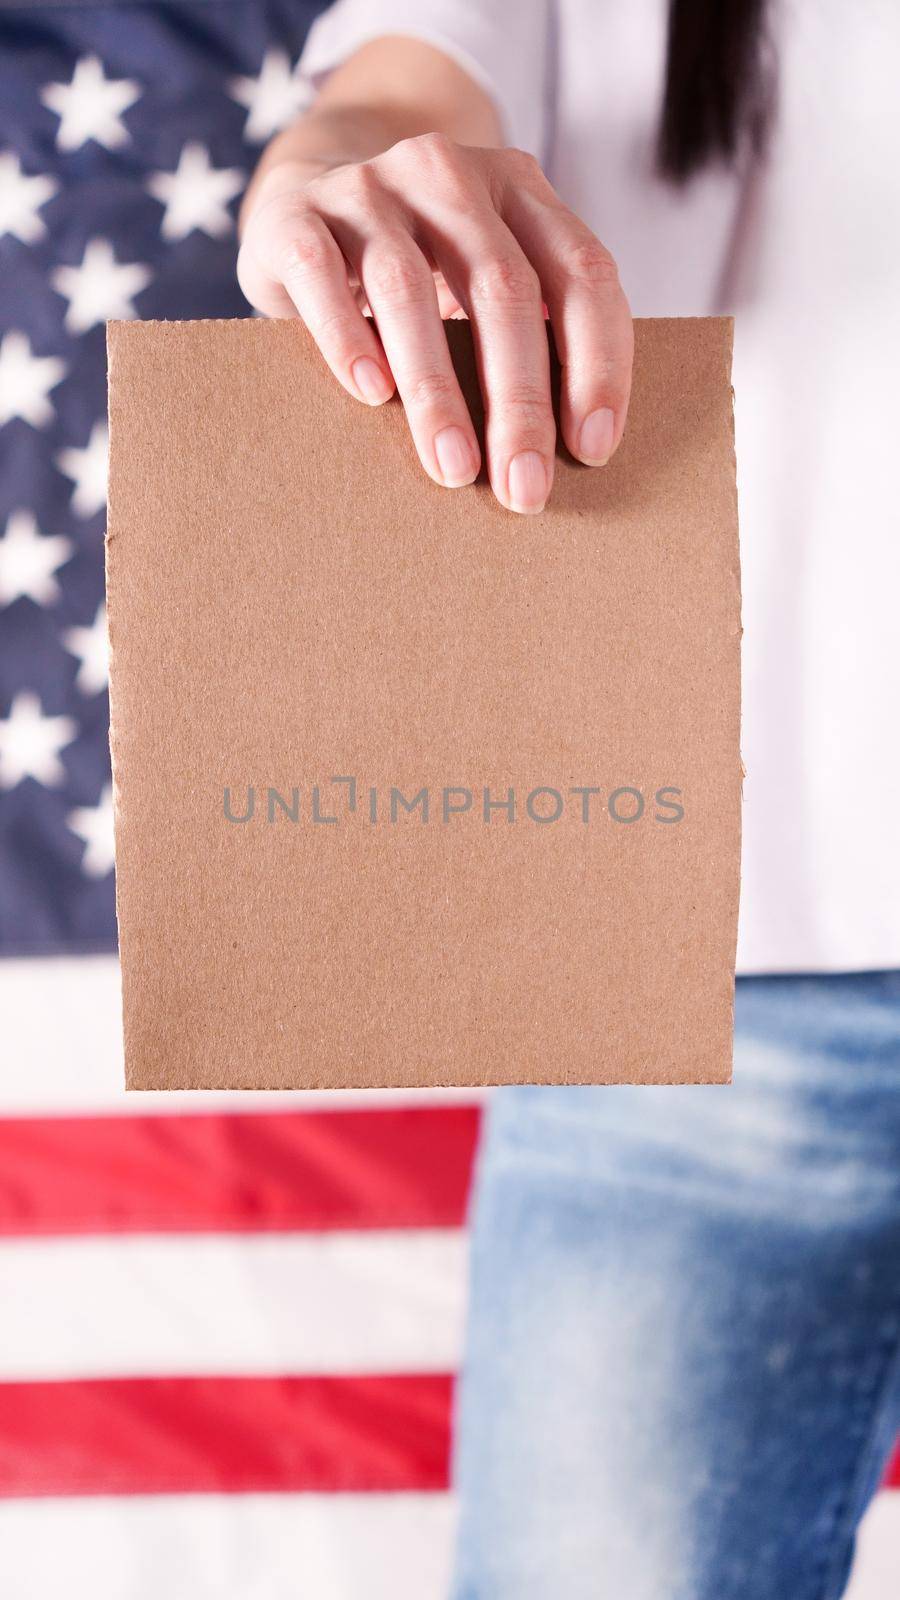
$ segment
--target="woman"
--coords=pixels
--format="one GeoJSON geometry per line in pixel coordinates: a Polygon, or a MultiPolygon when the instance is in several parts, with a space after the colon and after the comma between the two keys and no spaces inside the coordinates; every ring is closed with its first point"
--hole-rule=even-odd
{"type": "Polygon", "coordinates": [[[894,637],[900,554],[892,513],[893,398],[898,349],[896,165],[900,144],[892,98],[900,67],[900,11],[881,0],[800,0],[788,9],[751,0],[672,0],[621,6],[568,0],[340,0],[311,30],[303,66],[320,91],[312,109],[268,147],[244,203],[239,282],[262,313],[303,316],[338,382],[372,406],[399,390],[424,470],[454,493],[479,473],[478,445],[451,369],[439,317],[460,309],[473,320],[487,409],[486,463],[494,493],[512,513],[538,512],[552,492],[554,448],[543,304],[563,363],[561,434],[576,457],[602,471],[626,425],[632,343],[628,302],[640,315],[735,311],[738,450],[744,560],[746,837],[734,1088],[727,1090],[514,1090],[496,1097],[483,1156],[476,1213],[471,1328],[461,1408],[458,1471],[462,1508],[456,1599],[823,1600],[843,1592],[858,1521],[883,1468],[900,1415],[900,856],[896,840],[898,657],[894,637]]]}

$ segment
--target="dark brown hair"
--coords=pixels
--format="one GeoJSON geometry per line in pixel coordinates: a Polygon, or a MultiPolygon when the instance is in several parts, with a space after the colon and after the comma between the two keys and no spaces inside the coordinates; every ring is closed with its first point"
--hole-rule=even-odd
{"type": "Polygon", "coordinates": [[[763,149],[770,120],[774,91],[773,61],[766,30],[767,0],[670,0],[666,78],[658,141],[658,167],[666,177],[683,182],[711,160],[733,161],[745,150],[758,155],[763,149]]]}

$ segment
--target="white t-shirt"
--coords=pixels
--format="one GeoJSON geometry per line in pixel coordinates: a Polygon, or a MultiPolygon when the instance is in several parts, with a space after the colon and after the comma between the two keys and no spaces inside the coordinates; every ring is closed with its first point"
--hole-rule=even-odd
{"type": "Polygon", "coordinates": [[[665,63],[667,0],[340,0],[312,28],[302,67],[315,81],[367,39],[391,33],[423,38],[451,54],[489,91],[502,118],[507,141],[538,155],[557,190],[613,251],[635,315],[734,313],[737,445],[744,599],[744,855],[738,970],[758,972],[900,968],[900,242],[900,4],[890,0],[782,0],[772,6],[771,29],[779,63],[778,111],[768,160],[762,171],[706,171],[681,190],[655,176],[653,154],[665,63]]]}

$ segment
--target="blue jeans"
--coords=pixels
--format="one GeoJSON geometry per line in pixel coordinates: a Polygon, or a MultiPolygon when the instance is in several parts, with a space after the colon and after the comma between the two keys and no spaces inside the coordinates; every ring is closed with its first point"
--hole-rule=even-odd
{"type": "Polygon", "coordinates": [[[833,976],[752,978],[737,983],[735,1081],[731,1088],[517,1089],[497,1094],[489,1119],[476,1190],[470,1328],[460,1400],[456,1472],[462,1508],[454,1600],[834,1600],[844,1589],[859,1519],[882,1474],[900,1418],[900,972],[833,976]]]}

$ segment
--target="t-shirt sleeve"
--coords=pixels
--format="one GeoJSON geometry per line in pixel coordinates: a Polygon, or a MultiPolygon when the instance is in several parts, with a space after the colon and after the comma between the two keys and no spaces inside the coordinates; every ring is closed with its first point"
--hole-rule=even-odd
{"type": "Polygon", "coordinates": [[[551,0],[337,0],[313,23],[301,58],[300,73],[317,87],[329,72],[365,43],[391,34],[419,39],[441,50],[457,62],[491,97],[501,121],[505,142],[544,159],[546,142],[548,61],[551,0]]]}

